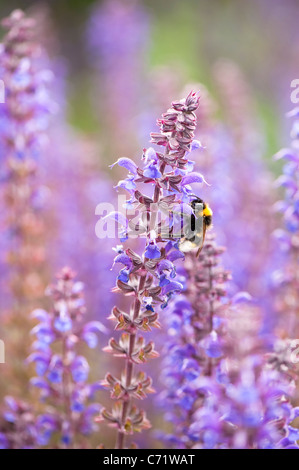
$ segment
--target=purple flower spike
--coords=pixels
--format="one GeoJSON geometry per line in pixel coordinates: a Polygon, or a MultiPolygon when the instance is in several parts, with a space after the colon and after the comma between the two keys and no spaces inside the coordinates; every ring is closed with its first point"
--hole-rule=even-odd
{"type": "MultiPolygon", "coordinates": [[[[135,372],[135,365],[142,364],[158,356],[151,341],[146,342],[142,334],[154,328],[159,328],[158,315],[160,308],[165,309],[172,298],[183,289],[183,284],[173,279],[177,276],[174,261],[185,258],[178,246],[181,238],[181,218],[187,219],[194,215],[189,203],[194,198],[186,184],[205,181],[200,173],[190,173],[193,169],[193,162],[189,161],[188,156],[193,146],[197,147],[194,137],[196,122],[195,111],[198,107],[199,99],[196,93],[191,92],[185,99],[173,102],[171,107],[157,122],[161,132],[151,134],[152,142],[163,147],[163,153],[151,148],[143,150],[141,163],[133,174],[132,162],[118,163],[125,167],[131,174],[117,186],[131,190],[135,184],[136,188],[126,207],[137,208],[140,215],[129,220],[127,226],[128,244],[132,235],[143,240],[143,249],[141,255],[130,248],[119,254],[113,261],[122,263],[125,267],[118,273],[116,286],[112,291],[134,297],[131,307],[122,312],[116,305],[112,310],[111,319],[116,322],[115,330],[122,330],[120,338],[111,338],[105,351],[124,360],[124,371],[119,379],[108,372],[102,384],[110,390],[111,398],[117,400],[111,411],[104,409],[96,420],[104,420],[117,429],[116,449],[125,448],[125,437],[135,432],[139,432],[150,426],[144,411],[135,407],[132,400],[144,398],[152,392],[151,379],[142,372],[135,372]],[[173,222],[176,215],[179,220],[179,235],[175,234],[173,222]],[[166,222],[162,217],[166,215],[166,222]]],[[[186,396],[185,407],[189,407],[189,400],[186,396]]]]}
{"type": "MultiPolygon", "coordinates": [[[[45,179],[42,185],[39,176],[39,164],[47,146],[48,138],[47,131],[54,104],[49,92],[49,83],[52,73],[44,69],[45,61],[43,50],[36,41],[37,33],[35,19],[26,16],[21,10],[15,10],[1,22],[0,66],[1,92],[0,114],[1,214],[2,240],[1,253],[0,269],[7,278],[9,288],[5,294],[3,305],[9,312],[10,335],[14,338],[13,344],[17,345],[16,351],[8,353],[14,356],[11,371],[7,377],[7,383],[14,377],[16,389],[21,389],[21,377],[18,370],[28,352],[24,339],[29,333],[28,312],[44,291],[45,258],[42,254],[48,241],[45,232],[45,208],[42,194],[47,194],[45,179]],[[4,85],[5,99],[2,99],[2,89],[4,85]],[[17,310],[12,306],[18,305],[17,310]]],[[[2,286],[0,294],[3,301],[2,286]]]]}
{"type": "Polygon", "coordinates": [[[106,327],[96,320],[85,324],[84,318],[85,310],[83,284],[75,280],[75,274],[68,268],[64,268],[58,276],[57,283],[48,287],[47,293],[52,299],[53,306],[51,310],[36,310],[33,315],[40,323],[34,327],[33,333],[37,335],[39,340],[33,344],[33,351],[27,361],[35,363],[38,376],[31,379],[31,384],[39,389],[41,401],[46,404],[46,412],[37,418],[38,445],[44,446],[49,444],[53,432],[57,433],[60,439],[59,447],[63,448],[84,447],[86,443],[80,431],[80,426],[84,420],[86,435],[96,430],[95,426],[92,421],[92,415],[85,415],[85,411],[93,398],[94,390],[93,385],[88,384],[89,366],[84,356],[78,354],[78,349],[83,341],[91,347],[96,347],[98,340],[98,333],[107,333],[106,327]],[[64,403],[64,407],[60,409],[57,405],[58,402],[64,403]]]}
{"type": "Polygon", "coordinates": [[[136,116],[145,111],[142,109],[143,91],[141,84],[144,78],[143,69],[140,65],[147,53],[149,19],[146,9],[139,1],[105,0],[101,2],[95,2],[91,12],[88,24],[87,36],[90,52],[90,61],[95,73],[95,80],[96,86],[94,91],[96,98],[94,102],[97,114],[101,121],[101,128],[105,135],[106,141],[113,140],[113,145],[120,153],[132,148],[131,140],[136,138],[137,131],[130,116],[136,116]]]}
{"type": "Polygon", "coordinates": [[[229,279],[229,273],[219,266],[219,257],[225,250],[216,245],[213,235],[209,233],[206,238],[206,242],[198,258],[193,253],[187,253],[185,265],[187,282],[187,289],[177,302],[171,302],[172,312],[167,318],[169,339],[165,352],[163,379],[166,389],[161,395],[160,404],[165,410],[165,396],[168,402],[166,419],[173,424],[173,435],[164,435],[164,440],[175,448],[224,449],[287,448],[298,440],[298,430],[290,426],[297,413],[296,408],[292,408],[290,401],[293,391],[292,381],[295,376],[288,354],[288,345],[283,343],[271,354],[265,355],[265,342],[260,334],[261,322],[260,313],[251,301],[249,294],[242,292],[234,296],[232,300],[227,299],[224,285],[229,279]]]}
{"type": "Polygon", "coordinates": [[[289,148],[284,148],[277,153],[274,157],[276,159],[280,158],[284,160],[283,173],[275,182],[284,189],[284,199],[277,204],[275,208],[279,210],[280,206],[284,224],[284,227],[275,230],[274,234],[281,256],[280,262],[278,268],[272,273],[273,289],[275,301],[274,307],[278,321],[278,325],[284,336],[291,338],[298,338],[299,330],[299,323],[297,319],[296,307],[299,303],[299,289],[298,278],[296,274],[298,270],[298,262],[299,208],[298,200],[299,188],[299,149],[298,145],[299,141],[297,114],[297,107],[292,112],[288,113],[289,118],[295,119],[291,134],[292,141],[289,148]]]}

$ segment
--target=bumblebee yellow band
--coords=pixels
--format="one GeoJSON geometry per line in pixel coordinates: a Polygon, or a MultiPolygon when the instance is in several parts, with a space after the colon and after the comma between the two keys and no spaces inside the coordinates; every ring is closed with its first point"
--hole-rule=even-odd
{"type": "Polygon", "coordinates": [[[211,209],[208,207],[207,207],[202,211],[204,212],[202,212],[204,216],[211,216],[213,214],[211,209]]]}

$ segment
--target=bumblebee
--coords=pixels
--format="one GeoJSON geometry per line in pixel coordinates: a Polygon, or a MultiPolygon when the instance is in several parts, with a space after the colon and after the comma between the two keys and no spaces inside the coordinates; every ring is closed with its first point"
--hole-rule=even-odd
{"type": "Polygon", "coordinates": [[[179,247],[182,252],[188,252],[196,248],[198,248],[196,255],[198,257],[203,247],[207,228],[211,227],[212,223],[212,217],[213,213],[211,209],[208,204],[198,197],[194,195],[194,199],[190,203],[191,208],[193,209],[193,213],[190,217],[187,225],[184,230],[184,236],[180,239],[179,247]]]}

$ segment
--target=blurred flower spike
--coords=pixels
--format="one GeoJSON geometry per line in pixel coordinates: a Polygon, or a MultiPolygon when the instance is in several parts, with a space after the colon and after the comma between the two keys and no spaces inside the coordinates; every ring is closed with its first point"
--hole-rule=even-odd
{"type": "Polygon", "coordinates": [[[72,448],[81,447],[84,443],[84,436],[88,436],[97,429],[93,421],[93,417],[101,409],[100,405],[94,402],[94,396],[96,391],[102,387],[98,384],[88,384],[89,370],[89,364],[85,357],[78,352],[84,342],[91,348],[95,348],[98,343],[98,334],[107,334],[107,329],[98,321],[85,322],[86,311],[83,293],[84,285],[80,282],[75,280],[75,275],[71,269],[65,268],[58,274],[56,284],[49,286],[46,292],[52,301],[52,308],[48,310],[37,309],[32,312],[32,317],[39,321],[32,331],[35,338],[31,353],[26,362],[35,364],[36,376],[31,379],[31,384],[40,390],[41,401],[48,405],[44,413],[37,417],[38,444],[44,446],[48,444],[53,434],[58,433],[60,440],[59,447],[64,448],[72,448]]]}

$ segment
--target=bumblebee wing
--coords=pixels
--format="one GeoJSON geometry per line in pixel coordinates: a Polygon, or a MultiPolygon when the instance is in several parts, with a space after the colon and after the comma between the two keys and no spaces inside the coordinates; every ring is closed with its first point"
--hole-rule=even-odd
{"type": "Polygon", "coordinates": [[[196,254],[196,258],[198,257],[202,250],[204,243],[206,231],[206,226],[204,223],[203,228],[203,232],[202,236],[201,243],[196,254]]]}

